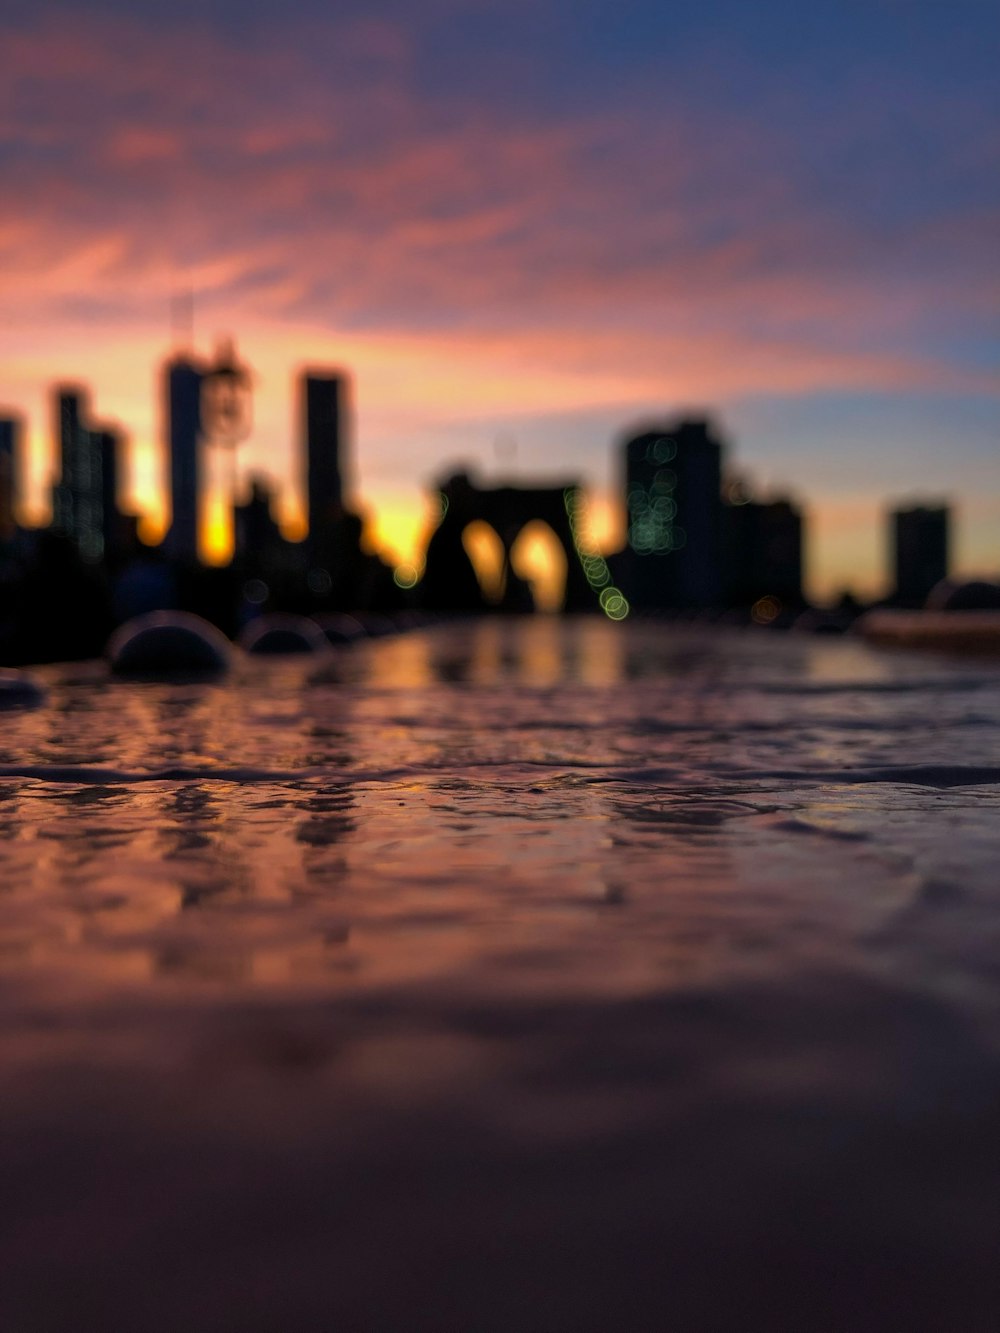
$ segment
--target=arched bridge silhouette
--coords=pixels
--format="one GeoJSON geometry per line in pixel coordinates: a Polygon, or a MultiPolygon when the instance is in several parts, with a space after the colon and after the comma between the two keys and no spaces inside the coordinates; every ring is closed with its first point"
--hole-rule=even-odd
{"type": "Polygon", "coordinates": [[[479,487],[465,473],[457,473],[438,486],[442,510],[441,519],[428,544],[422,586],[424,605],[430,609],[457,611],[482,609],[487,606],[463,537],[471,524],[485,524],[495,532],[503,549],[503,577],[499,580],[500,594],[494,609],[509,611],[533,610],[531,591],[511,568],[511,552],[524,528],[539,521],[548,527],[565,554],[566,576],[563,610],[568,612],[594,610],[598,599],[583,570],[572,516],[584,502],[582,488],[575,482],[538,487],[505,486],[479,487]]]}

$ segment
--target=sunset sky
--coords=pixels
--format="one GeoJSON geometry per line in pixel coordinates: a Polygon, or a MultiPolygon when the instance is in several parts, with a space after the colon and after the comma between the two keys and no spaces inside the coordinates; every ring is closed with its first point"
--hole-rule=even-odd
{"type": "Polygon", "coordinates": [[[1000,572],[1000,11],[994,1],[839,0],[836,4],[574,0],[296,0],[112,0],[66,4],[1,0],[0,14],[0,410],[24,414],[32,441],[28,517],[42,518],[53,461],[50,385],[58,379],[90,383],[97,417],[121,421],[130,436],[128,492],[134,504],[163,521],[157,364],[171,347],[171,295],[193,290],[198,348],[229,332],[256,373],[254,430],[239,466],[273,476],[292,520],[300,484],[292,380],[301,363],[348,366],[356,379],[355,493],[393,559],[408,558],[425,517],[426,483],[463,460],[483,475],[582,476],[609,527],[618,475],[614,443],[628,425],[683,410],[713,413],[731,443],[730,461],[766,494],[786,490],[805,503],[810,519],[809,587],[822,597],[847,584],[874,593],[884,584],[883,506],[904,498],[949,496],[958,511],[957,565],[965,571],[1000,572]]]}

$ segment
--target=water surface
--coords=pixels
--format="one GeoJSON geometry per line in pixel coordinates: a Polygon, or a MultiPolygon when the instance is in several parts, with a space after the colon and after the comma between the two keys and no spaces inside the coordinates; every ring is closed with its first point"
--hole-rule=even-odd
{"type": "Polygon", "coordinates": [[[435,628],[349,650],[329,661],[248,659],[221,685],[115,682],[99,664],[45,669],[46,706],[3,715],[0,736],[0,1323],[11,1330],[614,1330],[981,1330],[1000,1326],[1000,672],[984,663],[874,652],[854,641],[544,618],[435,628]]]}

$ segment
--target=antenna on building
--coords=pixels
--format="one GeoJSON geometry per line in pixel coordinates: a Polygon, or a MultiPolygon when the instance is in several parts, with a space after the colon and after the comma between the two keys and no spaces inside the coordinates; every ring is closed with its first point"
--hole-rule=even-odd
{"type": "Polygon", "coordinates": [[[172,341],[176,349],[192,350],[194,341],[194,293],[192,288],[174,292],[171,298],[171,325],[172,341]]]}

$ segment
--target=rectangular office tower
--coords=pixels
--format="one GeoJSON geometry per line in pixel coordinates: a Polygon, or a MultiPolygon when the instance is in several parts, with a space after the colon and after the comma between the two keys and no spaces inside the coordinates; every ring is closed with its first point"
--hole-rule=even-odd
{"type": "Polygon", "coordinates": [[[178,357],[167,363],[165,370],[165,401],[170,469],[171,524],[164,545],[171,559],[185,565],[196,566],[199,558],[199,519],[201,506],[202,472],[200,452],[201,430],[201,399],[204,374],[201,367],[188,358],[178,357]]]}
{"type": "Polygon", "coordinates": [[[301,380],[305,437],[308,538],[309,559],[312,565],[324,567],[332,547],[335,531],[343,516],[343,456],[346,451],[349,385],[346,374],[314,371],[305,373],[301,380]]]}
{"type": "Polygon", "coordinates": [[[100,426],[92,432],[93,448],[100,461],[100,513],[99,522],[104,560],[115,560],[122,551],[124,518],[118,505],[119,463],[123,448],[123,437],[120,431],[109,426],[100,426]]]}
{"type": "Polygon", "coordinates": [[[53,526],[69,535],[74,535],[77,481],[80,470],[79,458],[85,397],[84,390],[64,387],[56,390],[55,401],[55,433],[58,444],[60,471],[52,492],[53,526]]]}
{"type": "Polygon", "coordinates": [[[61,467],[60,478],[53,489],[53,524],[72,539],[82,557],[89,562],[98,562],[104,558],[108,547],[112,543],[117,510],[117,464],[118,434],[112,430],[92,428],[87,418],[87,403],[85,390],[63,386],[56,394],[56,421],[61,467]]]}
{"type": "Polygon", "coordinates": [[[761,503],[742,496],[725,507],[724,518],[727,598],[731,606],[747,608],[763,597],[775,598],[785,607],[797,607],[803,605],[803,521],[801,511],[790,501],[783,498],[761,503]]]}
{"type": "Polygon", "coordinates": [[[894,510],[890,515],[893,568],[895,583],[895,600],[903,606],[922,607],[934,586],[947,577],[949,550],[949,510],[945,505],[921,506],[894,510]]]}
{"type": "Polygon", "coordinates": [[[624,570],[628,574],[626,594],[635,607],[650,609],[678,609],[722,606],[724,597],[721,479],[723,445],[707,420],[682,420],[638,433],[624,443],[625,485],[628,525],[624,570]]]}
{"type": "Polygon", "coordinates": [[[16,418],[0,418],[0,542],[10,541],[16,535],[16,507],[19,497],[20,475],[19,471],[20,421],[16,418]]]}

